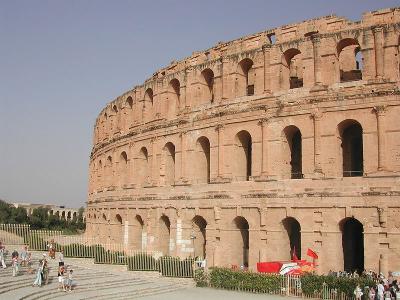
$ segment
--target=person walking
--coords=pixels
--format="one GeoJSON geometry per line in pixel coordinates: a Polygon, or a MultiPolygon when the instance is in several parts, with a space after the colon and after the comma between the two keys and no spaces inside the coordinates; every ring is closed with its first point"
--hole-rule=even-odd
{"type": "Polygon", "coordinates": [[[26,266],[27,256],[27,246],[24,246],[21,252],[21,266],[26,266]]]}
{"type": "Polygon", "coordinates": [[[37,271],[35,280],[33,284],[33,286],[39,286],[39,288],[42,284],[42,269],[43,263],[41,259],[39,262],[37,271]]]}
{"type": "Polygon", "coordinates": [[[3,269],[6,269],[6,265],[4,259],[5,251],[5,247],[0,240],[0,262],[2,266],[3,269]]]}
{"type": "Polygon", "coordinates": [[[64,253],[62,248],[59,254],[59,266],[64,266],[64,253]]]}
{"type": "Polygon", "coordinates": [[[383,281],[380,281],[377,287],[377,290],[378,300],[384,300],[384,293],[385,289],[384,286],[383,281]]]}
{"type": "Polygon", "coordinates": [[[58,290],[63,289],[61,290],[66,291],[65,286],[65,281],[64,272],[65,270],[63,266],[59,266],[58,271],[58,280],[59,284],[58,286],[58,290]]]}
{"type": "Polygon", "coordinates": [[[12,276],[15,277],[18,275],[19,270],[18,259],[18,255],[14,255],[12,258],[12,276]]]}
{"type": "Polygon", "coordinates": [[[361,300],[361,295],[362,297],[363,293],[359,285],[358,283],[354,291],[355,299],[357,300],[361,300]]]}
{"type": "Polygon", "coordinates": [[[70,292],[72,291],[72,287],[73,275],[73,270],[71,269],[68,274],[67,284],[66,289],[70,292]]]}

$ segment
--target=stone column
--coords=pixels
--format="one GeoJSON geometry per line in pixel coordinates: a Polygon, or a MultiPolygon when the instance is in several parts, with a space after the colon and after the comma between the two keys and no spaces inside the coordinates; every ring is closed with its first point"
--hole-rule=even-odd
{"type": "Polygon", "coordinates": [[[377,119],[377,126],[378,148],[378,171],[382,171],[385,170],[386,166],[386,159],[385,150],[386,152],[385,143],[385,130],[386,132],[385,120],[386,106],[382,105],[374,107],[374,112],[376,113],[377,119]]]}
{"type": "Polygon", "coordinates": [[[216,128],[218,135],[218,169],[217,176],[220,180],[223,176],[223,135],[223,129],[224,131],[223,125],[219,124],[216,128]]]}
{"type": "Polygon", "coordinates": [[[187,133],[188,132],[184,131],[180,133],[181,150],[180,173],[180,182],[182,183],[187,181],[186,174],[186,164],[185,166],[186,158],[186,139],[187,133]]]}
{"type": "Polygon", "coordinates": [[[267,152],[267,125],[268,119],[264,118],[259,121],[259,123],[261,126],[261,147],[262,151],[261,158],[261,177],[263,178],[267,177],[268,173],[268,164],[267,157],[268,159],[267,152]]]}
{"type": "Polygon", "coordinates": [[[271,47],[268,45],[267,45],[263,47],[264,59],[264,92],[267,93],[271,93],[270,73],[270,57],[271,47]]]}
{"type": "Polygon", "coordinates": [[[376,76],[378,78],[383,78],[384,68],[383,44],[383,28],[381,27],[374,27],[373,30],[374,39],[375,55],[376,76]]]}
{"type": "Polygon", "coordinates": [[[313,118],[314,134],[314,173],[317,174],[322,174],[321,155],[321,140],[320,125],[320,121],[322,118],[323,113],[319,111],[315,111],[311,114],[312,120],[313,118]]]}
{"type": "Polygon", "coordinates": [[[314,86],[322,86],[322,65],[320,51],[320,37],[318,36],[313,36],[311,40],[312,40],[313,48],[314,71],[314,86]]]}
{"type": "Polygon", "coordinates": [[[157,166],[156,167],[157,159],[157,147],[155,147],[156,141],[157,143],[157,138],[152,138],[151,141],[151,150],[150,150],[152,154],[151,156],[151,160],[150,165],[151,169],[149,173],[148,172],[150,179],[147,181],[146,179],[146,185],[148,185],[148,184],[156,186],[157,184],[156,174],[157,166]]]}

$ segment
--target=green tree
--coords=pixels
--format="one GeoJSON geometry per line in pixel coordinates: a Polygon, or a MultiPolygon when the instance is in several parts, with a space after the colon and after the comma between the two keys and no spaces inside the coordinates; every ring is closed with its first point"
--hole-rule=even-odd
{"type": "Polygon", "coordinates": [[[9,223],[11,215],[11,205],[2,200],[0,200],[0,223],[9,223]]]}
{"type": "Polygon", "coordinates": [[[43,207],[40,207],[33,209],[32,213],[30,217],[30,222],[32,230],[33,229],[41,229],[48,228],[49,210],[48,208],[43,207]]]}
{"type": "Polygon", "coordinates": [[[22,207],[17,207],[19,208],[12,207],[11,212],[11,218],[10,223],[23,224],[24,224],[28,223],[29,219],[27,215],[27,213],[26,209],[22,207]]]}

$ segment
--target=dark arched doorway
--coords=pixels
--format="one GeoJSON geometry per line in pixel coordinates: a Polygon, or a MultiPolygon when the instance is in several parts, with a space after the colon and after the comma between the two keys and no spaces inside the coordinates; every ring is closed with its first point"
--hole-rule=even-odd
{"type": "Polygon", "coordinates": [[[287,217],[282,221],[283,225],[286,230],[288,235],[289,245],[289,250],[290,258],[293,259],[295,254],[298,259],[301,259],[301,227],[299,223],[296,219],[291,217],[287,217]]]}
{"type": "Polygon", "coordinates": [[[364,269],[364,245],[363,230],[363,226],[361,222],[354,218],[347,218],[341,222],[340,226],[342,233],[342,245],[343,249],[344,269],[347,272],[355,272],[353,271],[362,272],[364,269]]]}
{"type": "Polygon", "coordinates": [[[191,238],[193,241],[194,252],[194,256],[197,257],[205,258],[206,256],[206,229],[207,223],[205,219],[203,217],[199,216],[195,216],[192,220],[192,233],[191,238]]]}
{"type": "Polygon", "coordinates": [[[339,124],[339,129],[341,140],[342,155],[343,169],[343,177],[363,176],[363,138],[362,133],[363,131],[361,125],[357,121],[353,120],[345,120],[339,124]]]}
{"type": "Polygon", "coordinates": [[[238,249],[237,253],[238,253],[240,257],[238,257],[239,261],[242,266],[247,268],[249,265],[249,225],[247,220],[243,217],[237,217],[233,220],[236,231],[233,234],[238,237],[238,241],[237,245],[238,249]]]}

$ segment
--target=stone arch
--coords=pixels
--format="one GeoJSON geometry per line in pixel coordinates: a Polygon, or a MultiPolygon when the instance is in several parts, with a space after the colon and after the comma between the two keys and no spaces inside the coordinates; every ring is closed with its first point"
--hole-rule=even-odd
{"type": "Polygon", "coordinates": [[[139,152],[137,160],[136,169],[136,175],[138,178],[138,182],[142,185],[147,184],[149,180],[149,174],[150,176],[149,168],[150,168],[148,151],[146,147],[142,147],[139,152]]]}
{"type": "Polygon", "coordinates": [[[250,58],[243,58],[238,64],[237,72],[236,93],[237,97],[254,95],[255,81],[255,71],[253,67],[254,63],[250,58]]]}
{"type": "Polygon", "coordinates": [[[133,98],[130,96],[129,95],[126,99],[125,104],[126,107],[130,109],[133,109],[133,98]]]}
{"type": "Polygon", "coordinates": [[[206,231],[207,224],[206,220],[201,216],[197,215],[192,219],[192,231],[191,238],[193,242],[194,253],[194,257],[198,257],[205,258],[206,256],[206,242],[207,244],[206,231]]]}
{"type": "Polygon", "coordinates": [[[287,233],[287,244],[288,255],[289,259],[293,259],[295,254],[298,259],[301,259],[301,228],[300,224],[295,218],[291,217],[286,217],[286,218],[282,220],[282,224],[287,233]]]}
{"type": "Polygon", "coordinates": [[[107,180],[109,185],[112,185],[113,178],[113,160],[111,155],[110,154],[107,158],[106,163],[106,172],[107,180]]]}
{"type": "Polygon", "coordinates": [[[195,177],[197,182],[200,183],[210,183],[210,142],[208,138],[204,136],[199,137],[196,142],[195,161],[196,167],[194,171],[195,171],[194,177],[195,177]]]}
{"type": "Polygon", "coordinates": [[[144,94],[144,105],[145,107],[149,106],[152,107],[153,105],[153,92],[152,88],[147,88],[144,94]]]}
{"type": "Polygon", "coordinates": [[[290,178],[294,179],[298,179],[303,178],[302,167],[302,137],[300,129],[293,125],[291,125],[284,128],[283,133],[283,145],[284,165],[286,168],[285,173],[290,173],[290,178]]]}
{"type": "Polygon", "coordinates": [[[130,96],[128,96],[125,101],[124,118],[125,126],[124,124],[125,129],[129,129],[133,115],[132,114],[134,102],[133,104],[133,98],[130,96]]]}
{"type": "Polygon", "coordinates": [[[131,239],[131,244],[134,250],[144,250],[144,233],[145,235],[144,226],[144,222],[142,216],[138,214],[133,218],[132,222],[131,239]]]}
{"type": "Polygon", "coordinates": [[[282,85],[283,90],[303,87],[303,67],[302,54],[300,50],[295,48],[291,48],[287,50],[282,54],[282,68],[281,72],[282,80],[282,85]]]}
{"type": "Polygon", "coordinates": [[[71,212],[72,211],[68,211],[67,214],[67,220],[70,221],[71,219],[71,215],[72,217],[71,212]]]}
{"type": "Polygon", "coordinates": [[[61,215],[61,219],[64,220],[66,220],[66,212],[64,211],[62,211],[61,215]]]}
{"type": "Polygon", "coordinates": [[[167,118],[171,118],[175,117],[178,110],[180,106],[180,87],[181,85],[179,80],[175,78],[174,78],[169,82],[168,89],[168,101],[166,101],[167,106],[166,108],[167,114],[167,118]]]}
{"type": "Polygon", "coordinates": [[[113,242],[121,244],[122,242],[123,244],[124,236],[124,231],[123,220],[121,215],[117,213],[114,218],[113,220],[113,224],[110,225],[114,228],[111,228],[111,235],[113,242]]]}
{"type": "Polygon", "coordinates": [[[248,181],[252,175],[252,138],[249,132],[244,129],[236,134],[234,141],[234,159],[232,160],[234,175],[238,181],[248,181]]]}
{"type": "Polygon", "coordinates": [[[164,215],[160,217],[159,222],[159,251],[161,251],[163,255],[170,255],[170,219],[166,216],[164,215]]]}
{"type": "Polygon", "coordinates": [[[122,186],[126,184],[127,184],[128,170],[128,157],[126,151],[122,151],[120,154],[119,159],[119,167],[120,185],[122,186]]]}
{"type": "Polygon", "coordinates": [[[343,258],[344,270],[348,272],[352,272],[356,271],[361,272],[364,270],[364,228],[362,223],[353,217],[349,218],[346,218],[340,221],[339,224],[340,231],[342,232],[342,240],[343,258]]]}
{"type": "Polygon", "coordinates": [[[76,220],[77,218],[77,212],[73,212],[72,216],[73,220],[76,220]]]}
{"type": "Polygon", "coordinates": [[[163,149],[163,160],[164,164],[163,169],[164,177],[164,181],[166,185],[174,185],[175,183],[175,145],[171,142],[167,142],[169,143],[166,143],[163,149]]]}
{"type": "Polygon", "coordinates": [[[233,265],[248,267],[249,265],[249,223],[245,218],[241,216],[237,216],[237,217],[233,219],[232,224],[233,229],[230,234],[232,254],[231,261],[233,265]]]}
{"type": "Polygon", "coordinates": [[[357,39],[353,38],[344,38],[337,43],[337,56],[339,68],[340,78],[340,82],[346,82],[351,81],[362,80],[362,74],[363,60],[361,52],[361,48],[359,43],[357,39]]]}
{"type": "Polygon", "coordinates": [[[343,177],[363,176],[364,169],[363,154],[363,129],[360,123],[353,119],[347,119],[338,124],[338,130],[340,141],[341,141],[340,146],[341,159],[342,163],[343,177]]]}
{"type": "Polygon", "coordinates": [[[201,83],[200,90],[200,95],[199,104],[208,103],[213,103],[214,101],[214,72],[209,68],[207,68],[201,71],[200,82],[201,83]]]}

